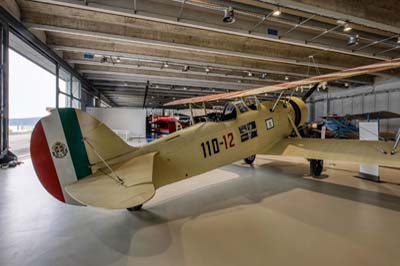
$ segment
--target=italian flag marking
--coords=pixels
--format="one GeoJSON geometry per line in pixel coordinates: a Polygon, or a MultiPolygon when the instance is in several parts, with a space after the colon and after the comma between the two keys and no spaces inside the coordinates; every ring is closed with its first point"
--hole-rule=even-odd
{"type": "Polygon", "coordinates": [[[48,192],[60,201],[72,204],[79,204],[72,199],[64,189],[64,187],[81,179],[92,174],[89,161],[84,143],[79,121],[75,109],[69,108],[53,110],[50,116],[45,117],[38,122],[32,134],[31,143],[31,155],[33,164],[36,172],[42,184],[48,192]]]}

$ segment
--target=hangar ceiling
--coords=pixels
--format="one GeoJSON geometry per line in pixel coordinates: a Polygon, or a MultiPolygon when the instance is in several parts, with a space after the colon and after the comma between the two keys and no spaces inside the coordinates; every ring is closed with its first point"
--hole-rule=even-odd
{"type": "MultiPolygon", "coordinates": [[[[220,0],[120,0],[114,1],[96,0],[37,0],[25,1],[19,0],[22,22],[34,32],[44,32],[47,44],[57,51],[117,106],[135,106],[158,107],[170,100],[255,87],[293,80],[399,57],[400,45],[397,15],[400,10],[395,0],[381,1],[371,1],[370,6],[355,0],[343,1],[283,0],[278,2],[271,0],[256,1],[252,0],[224,1],[220,0]],[[227,7],[233,7],[235,22],[230,24],[222,22],[227,7]],[[350,46],[349,41],[357,42],[350,46]]],[[[373,83],[374,76],[368,75],[338,82],[333,85],[340,87],[357,86],[373,83]]],[[[397,72],[388,72],[383,75],[397,75],[397,72]]]]}

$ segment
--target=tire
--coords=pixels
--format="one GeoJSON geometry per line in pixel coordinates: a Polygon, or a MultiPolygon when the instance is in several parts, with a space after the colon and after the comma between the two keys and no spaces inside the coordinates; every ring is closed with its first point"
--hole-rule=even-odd
{"type": "Polygon", "coordinates": [[[128,208],[126,209],[129,211],[140,211],[141,210],[143,205],[141,204],[136,206],[128,208]]]}
{"type": "Polygon", "coordinates": [[[254,162],[256,158],[256,155],[251,155],[253,156],[250,156],[244,159],[244,162],[247,164],[252,165],[254,162]]]}
{"type": "Polygon", "coordinates": [[[323,170],[323,160],[310,160],[310,175],[314,177],[318,177],[322,175],[321,174],[323,170]]]}

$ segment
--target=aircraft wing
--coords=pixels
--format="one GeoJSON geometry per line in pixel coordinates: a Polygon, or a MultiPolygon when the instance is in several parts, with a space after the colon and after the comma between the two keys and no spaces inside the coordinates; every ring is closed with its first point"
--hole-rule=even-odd
{"type": "Polygon", "coordinates": [[[378,112],[373,112],[358,114],[347,115],[341,116],[323,116],[320,118],[327,119],[340,119],[345,118],[351,120],[367,120],[372,119],[370,120],[383,119],[389,119],[400,118],[400,114],[392,112],[386,111],[376,111],[378,112]]]}
{"type": "Polygon", "coordinates": [[[337,72],[313,77],[301,80],[291,82],[283,83],[275,85],[258,88],[237,91],[226,93],[203,96],[176,100],[165,104],[165,106],[169,106],[193,103],[207,102],[220,100],[244,97],[262,94],[269,93],[282,90],[298,88],[298,87],[307,86],[315,84],[320,83],[352,77],[391,69],[398,68],[400,67],[400,58],[395,59],[381,62],[373,64],[344,70],[337,72]]]}
{"type": "Polygon", "coordinates": [[[400,167],[400,152],[391,155],[390,152],[395,142],[371,141],[333,139],[319,139],[305,138],[301,139],[293,138],[289,138],[281,141],[276,144],[270,149],[266,150],[264,154],[275,155],[300,157],[310,159],[345,161],[349,161],[359,163],[374,164],[392,167],[400,167]]]}
{"type": "Polygon", "coordinates": [[[153,176],[153,164],[156,153],[150,153],[135,157],[119,165],[112,166],[112,171],[106,168],[98,172],[93,175],[66,186],[67,193],[73,198],[82,204],[97,207],[112,209],[117,209],[128,208],[142,204],[152,198],[155,192],[152,176],[153,176]],[[116,181],[117,176],[124,181],[121,184],[116,181]]]}

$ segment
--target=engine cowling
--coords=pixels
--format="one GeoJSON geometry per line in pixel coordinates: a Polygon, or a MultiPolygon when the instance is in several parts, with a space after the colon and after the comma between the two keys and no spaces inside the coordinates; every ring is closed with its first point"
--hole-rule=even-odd
{"type": "Polygon", "coordinates": [[[294,122],[297,128],[298,127],[304,125],[308,117],[308,110],[307,106],[303,100],[297,97],[291,97],[289,101],[289,109],[290,107],[289,114],[291,115],[294,122]]]}

